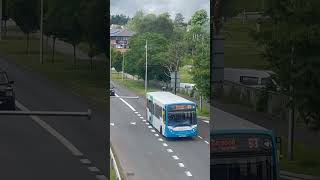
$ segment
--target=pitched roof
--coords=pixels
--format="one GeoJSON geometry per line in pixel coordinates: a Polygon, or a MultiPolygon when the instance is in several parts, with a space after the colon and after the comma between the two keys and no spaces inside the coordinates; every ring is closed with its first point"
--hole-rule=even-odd
{"type": "Polygon", "coordinates": [[[111,37],[116,36],[130,37],[134,35],[136,33],[125,29],[110,29],[110,35],[111,37]]]}

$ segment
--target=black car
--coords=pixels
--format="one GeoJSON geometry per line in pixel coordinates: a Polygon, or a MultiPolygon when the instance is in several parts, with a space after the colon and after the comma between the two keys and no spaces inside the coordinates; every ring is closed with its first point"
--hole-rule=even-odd
{"type": "Polygon", "coordinates": [[[111,87],[110,90],[110,96],[115,96],[115,92],[114,87],[111,87]]]}
{"type": "Polygon", "coordinates": [[[14,83],[13,81],[9,81],[8,78],[7,74],[5,71],[1,71],[0,69],[0,110],[15,110],[15,94],[12,85],[14,83]]]}

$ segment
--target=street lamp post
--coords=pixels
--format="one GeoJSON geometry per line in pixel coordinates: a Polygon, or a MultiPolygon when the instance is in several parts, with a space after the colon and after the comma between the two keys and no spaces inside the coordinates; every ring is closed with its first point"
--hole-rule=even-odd
{"type": "Polygon", "coordinates": [[[147,52],[148,48],[147,44],[148,46],[147,41],[146,39],[146,47],[145,45],[146,51],[146,56],[145,69],[145,94],[147,91],[147,76],[148,72],[147,65],[147,52]]]}
{"type": "Polygon", "coordinates": [[[0,0],[0,40],[2,40],[2,10],[3,2],[4,1],[0,0]]]}
{"type": "Polygon", "coordinates": [[[123,55],[122,66],[122,80],[124,80],[124,52],[121,54],[123,55]]]}
{"type": "Polygon", "coordinates": [[[41,0],[41,6],[40,10],[41,9],[40,24],[40,63],[43,64],[43,0],[41,0]]]}

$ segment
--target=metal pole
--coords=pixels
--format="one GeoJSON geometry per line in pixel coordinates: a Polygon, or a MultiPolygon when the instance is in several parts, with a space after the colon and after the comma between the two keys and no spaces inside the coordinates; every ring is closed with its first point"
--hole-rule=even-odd
{"type": "Polygon", "coordinates": [[[147,39],[146,41],[146,47],[145,45],[146,51],[146,55],[145,70],[145,92],[147,92],[147,79],[148,81],[147,76],[148,72],[147,65],[147,52],[148,48],[147,39]]]}
{"type": "Polygon", "coordinates": [[[1,21],[0,26],[0,40],[2,40],[2,12],[3,2],[4,1],[0,0],[0,23],[1,21]]]}
{"type": "Polygon", "coordinates": [[[112,49],[111,48],[112,48],[110,44],[110,79],[111,79],[112,73],[112,67],[111,62],[112,64],[112,58],[111,60],[112,56],[112,49]]]}
{"type": "Polygon", "coordinates": [[[87,112],[71,112],[53,111],[0,111],[0,115],[12,115],[17,116],[15,115],[33,116],[64,116],[81,117],[88,117],[89,121],[91,119],[92,113],[90,109],[89,108],[87,112]]]}
{"type": "Polygon", "coordinates": [[[174,93],[176,94],[177,80],[177,70],[175,70],[175,82],[174,93]]]}
{"type": "MultiPolygon", "coordinates": [[[[289,91],[290,91],[290,101],[291,105],[289,109],[289,113],[288,132],[288,160],[293,160],[293,154],[294,136],[294,123],[295,125],[294,118],[294,112],[293,95],[293,90],[292,81],[291,79],[291,83],[289,91]]],[[[292,53],[291,66],[291,70],[292,72],[293,65],[294,47],[292,47],[292,53]]],[[[291,71],[290,73],[292,73],[291,71]]]]}
{"type": "Polygon", "coordinates": [[[121,54],[123,55],[122,66],[122,80],[124,80],[124,52],[121,54]]]}
{"type": "Polygon", "coordinates": [[[43,64],[43,0],[41,0],[41,9],[40,24],[40,63],[43,64]]]}

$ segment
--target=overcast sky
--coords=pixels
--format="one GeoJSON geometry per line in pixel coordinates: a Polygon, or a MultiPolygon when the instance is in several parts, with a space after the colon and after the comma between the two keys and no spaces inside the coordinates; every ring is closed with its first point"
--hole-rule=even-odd
{"type": "Polygon", "coordinates": [[[185,21],[188,21],[191,17],[194,12],[200,9],[205,9],[207,12],[209,17],[210,11],[210,0],[111,0],[110,8],[111,7],[110,11],[111,15],[120,14],[124,14],[128,16],[133,17],[134,15],[138,10],[142,10],[146,13],[150,13],[159,14],[165,12],[169,12],[169,15],[170,13],[172,19],[174,19],[176,13],[181,13],[185,17],[185,21]]]}

